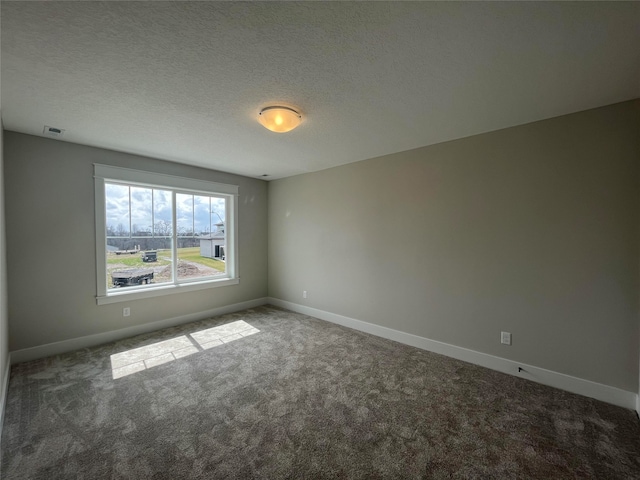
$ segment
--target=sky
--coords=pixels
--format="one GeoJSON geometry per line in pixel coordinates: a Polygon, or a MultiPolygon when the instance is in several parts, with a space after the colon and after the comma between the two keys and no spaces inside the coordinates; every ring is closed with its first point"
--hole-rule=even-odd
{"type": "MultiPolygon", "coordinates": [[[[171,223],[172,198],[171,191],[161,189],[142,187],[131,187],[117,184],[105,183],[106,226],[118,231],[120,225],[128,235],[131,225],[134,231],[149,231],[155,225],[155,235],[167,235],[166,227],[171,223]]],[[[176,193],[176,207],[178,234],[194,231],[198,234],[207,233],[216,230],[215,224],[219,223],[225,218],[224,199],[205,195],[196,195],[176,193]]]]}

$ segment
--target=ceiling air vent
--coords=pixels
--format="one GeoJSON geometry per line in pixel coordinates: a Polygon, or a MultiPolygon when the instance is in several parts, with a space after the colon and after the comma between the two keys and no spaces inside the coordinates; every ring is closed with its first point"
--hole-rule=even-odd
{"type": "Polygon", "coordinates": [[[55,137],[63,137],[64,135],[65,130],[54,127],[47,126],[45,125],[43,130],[43,134],[46,136],[55,137]]]}

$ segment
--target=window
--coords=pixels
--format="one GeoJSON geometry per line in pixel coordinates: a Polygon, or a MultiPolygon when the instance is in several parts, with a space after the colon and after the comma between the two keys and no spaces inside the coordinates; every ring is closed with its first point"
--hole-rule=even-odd
{"type": "Polygon", "coordinates": [[[102,304],[234,284],[238,284],[237,269],[237,186],[216,183],[95,164],[95,185],[97,260],[97,303],[102,304]]]}

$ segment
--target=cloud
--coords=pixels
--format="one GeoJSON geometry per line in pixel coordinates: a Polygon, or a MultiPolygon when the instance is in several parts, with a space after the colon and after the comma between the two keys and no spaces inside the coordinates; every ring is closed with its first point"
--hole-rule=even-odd
{"type": "MultiPolygon", "coordinates": [[[[171,224],[172,220],[172,192],[168,190],[105,183],[106,218],[107,226],[117,229],[120,224],[128,234],[130,225],[135,226],[138,231],[150,231],[153,225],[162,222],[171,224]]],[[[215,231],[215,225],[225,218],[225,198],[176,193],[176,219],[179,232],[187,233],[201,233],[215,231]]]]}

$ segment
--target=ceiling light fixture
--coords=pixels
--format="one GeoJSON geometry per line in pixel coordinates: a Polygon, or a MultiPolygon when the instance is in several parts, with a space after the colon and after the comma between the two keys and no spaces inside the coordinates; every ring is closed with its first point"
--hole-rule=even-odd
{"type": "Polygon", "coordinates": [[[262,109],[259,114],[258,117],[259,122],[266,128],[271,131],[278,133],[282,133],[290,131],[296,128],[301,122],[301,116],[298,112],[291,108],[282,106],[270,106],[262,109]]]}

